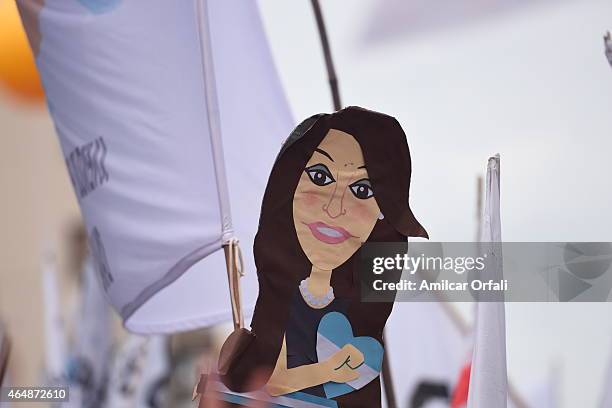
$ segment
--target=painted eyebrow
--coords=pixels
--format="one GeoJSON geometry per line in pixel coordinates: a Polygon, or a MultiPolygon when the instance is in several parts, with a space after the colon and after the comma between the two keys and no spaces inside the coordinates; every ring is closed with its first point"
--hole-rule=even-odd
{"type": "Polygon", "coordinates": [[[317,148],[316,147],[314,151],[319,153],[327,157],[333,162],[334,162],[333,158],[326,152],[324,150],[317,148]]]}
{"type": "Polygon", "coordinates": [[[366,167],[364,164],[363,166],[359,166],[358,169],[366,169],[366,167]]]}

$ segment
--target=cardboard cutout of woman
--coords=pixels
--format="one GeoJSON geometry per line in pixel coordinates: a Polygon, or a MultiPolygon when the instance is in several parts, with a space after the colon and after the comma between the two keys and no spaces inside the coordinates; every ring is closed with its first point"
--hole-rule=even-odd
{"type": "Polygon", "coordinates": [[[427,233],[413,215],[408,203],[411,172],[411,160],[405,134],[395,118],[358,107],[349,107],[332,114],[320,114],[307,119],[296,128],[284,144],[272,170],[264,196],[254,250],[259,282],[259,294],[252,322],[252,331],[242,330],[234,332],[225,343],[219,360],[222,383],[233,392],[245,392],[261,387],[274,397],[332,407],[378,407],[381,401],[379,376],[383,359],[382,333],[393,303],[361,303],[357,272],[358,250],[366,242],[407,242],[407,236],[427,237],[427,233]]]}

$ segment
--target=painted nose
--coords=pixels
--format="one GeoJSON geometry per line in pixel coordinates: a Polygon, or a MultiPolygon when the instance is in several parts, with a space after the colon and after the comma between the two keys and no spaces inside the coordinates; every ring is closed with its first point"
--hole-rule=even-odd
{"type": "Polygon", "coordinates": [[[344,193],[345,189],[341,189],[342,193],[338,192],[339,189],[337,185],[336,188],[332,194],[328,203],[324,204],[322,208],[324,212],[326,212],[330,218],[334,219],[346,214],[346,210],[343,205],[344,193]]]}

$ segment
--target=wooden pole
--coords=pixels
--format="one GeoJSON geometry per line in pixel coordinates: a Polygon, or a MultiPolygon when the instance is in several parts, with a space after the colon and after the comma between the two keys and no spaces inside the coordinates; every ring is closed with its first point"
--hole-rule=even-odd
{"type": "Polygon", "coordinates": [[[478,175],[476,180],[477,186],[476,209],[476,231],[475,233],[476,237],[475,241],[479,242],[481,238],[482,220],[483,196],[483,184],[484,184],[482,175],[478,175]]]}
{"type": "Polygon", "coordinates": [[[336,75],[328,39],[325,25],[320,5],[318,0],[311,0],[313,9],[315,16],[325,61],[328,77],[329,84],[332,96],[334,110],[340,110],[342,107],[338,85],[338,80],[336,75]]]}
{"type": "MultiPolygon", "coordinates": [[[[328,80],[332,98],[334,110],[340,110],[342,107],[338,84],[338,80],[336,75],[332,56],[326,29],[320,5],[318,0],[311,0],[312,5],[317,25],[323,53],[328,76],[328,80]]],[[[385,351],[385,356],[383,360],[382,372],[381,374],[388,408],[397,408],[389,360],[388,357],[389,353],[385,351]]],[[[383,335],[383,346],[386,348],[384,344],[384,332],[383,335]]]]}
{"type": "MultiPolygon", "coordinates": [[[[337,111],[341,109],[342,105],[339,90],[338,83],[326,29],[320,5],[318,0],[311,0],[312,5],[317,25],[323,53],[328,76],[328,80],[332,98],[334,110],[337,111]]],[[[384,343],[384,332],[383,334],[383,346],[386,350],[383,360],[382,371],[381,375],[388,408],[397,408],[389,359],[389,354],[384,343]]]]}
{"type": "Polygon", "coordinates": [[[240,286],[241,271],[236,269],[237,265],[241,264],[242,260],[236,258],[240,256],[239,254],[236,240],[222,246],[224,251],[226,263],[226,267],[228,279],[233,321],[234,326],[234,330],[238,330],[244,327],[244,319],[242,309],[240,286]]]}

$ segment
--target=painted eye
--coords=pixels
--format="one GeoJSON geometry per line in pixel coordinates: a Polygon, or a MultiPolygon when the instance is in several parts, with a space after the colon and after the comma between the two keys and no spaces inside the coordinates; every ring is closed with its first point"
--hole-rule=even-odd
{"type": "Polygon", "coordinates": [[[312,166],[305,169],[305,173],[306,172],[313,183],[319,186],[325,186],[334,182],[335,180],[332,175],[328,168],[323,164],[317,164],[312,166]]]}
{"type": "Polygon", "coordinates": [[[362,179],[350,185],[349,187],[354,195],[356,197],[360,199],[367,199],[373,196],[374,194],[370,181],[367,179],[362,179]]]}

